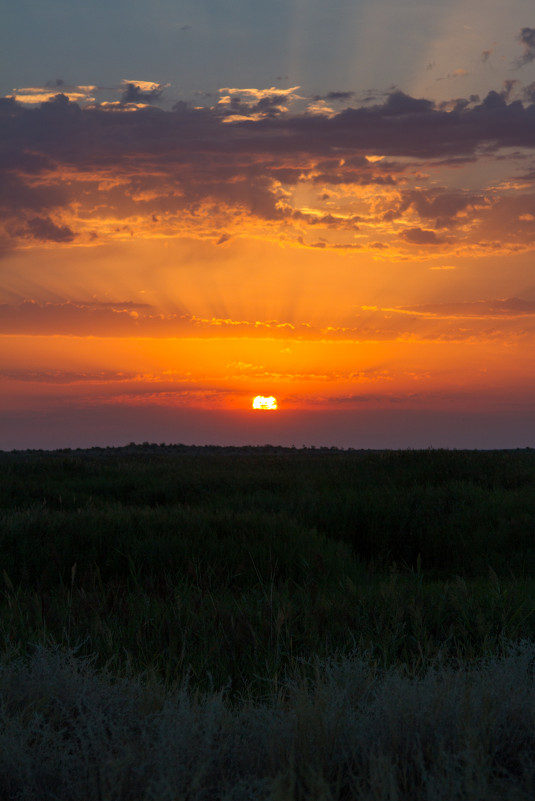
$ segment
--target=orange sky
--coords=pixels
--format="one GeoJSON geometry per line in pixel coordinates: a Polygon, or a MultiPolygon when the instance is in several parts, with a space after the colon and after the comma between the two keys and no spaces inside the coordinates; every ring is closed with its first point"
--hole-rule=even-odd
{"type": "Polygon", "coordinates": [[[211,436],[222,443],[270,436],[288,444],[297,419],[315,421],[298,432],[304,443],[386,447],[384,420],[400,419],[391,446],[430,445],[499,447],[534,445],[535,346],[535,89],[501,89],[478,98],[439,103],[393,91],[370,104],[357,104],[349,98],[303,98],[295,86],[287,92],[223,89],[218,103],[197,108],[183,103],[168,111],[143,102],[112,105],[68,100],[65,94],[31,106],[6,98],[0,103],[5,161],[2,201],[0,313],[1,448],[101,444],[156,438],[184,442],[205,441],[208,414],[211,436]],[[452,416],[489,421],[475,443],[467,426],[452,440],[448,432],[452,416]],[[277,396],[279,412],[252,412],[250,403],[256,394],[277,396]],[[417,422],[435,415],[422,441],[417,422]],[[374,414],[378,433],[375,440],[364,431],[374,414]],[[494,437],[498,422],[511,431],[510,439],[494,437]],[[236,421],[230,436],[226,414],[236,421]],[[278,418],[258,423],[258,415],[278,418]]]}

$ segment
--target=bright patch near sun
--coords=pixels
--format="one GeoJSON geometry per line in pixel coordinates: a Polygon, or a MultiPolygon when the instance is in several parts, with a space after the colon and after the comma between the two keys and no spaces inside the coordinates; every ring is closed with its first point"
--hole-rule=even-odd
{"type": "Polygon", "coordinates": [[[254,409],[267,410],[277,410],[277,402],[274,396],[265,397],[261,396],[256,396],[253,401],[252,405],[254,409]]]}

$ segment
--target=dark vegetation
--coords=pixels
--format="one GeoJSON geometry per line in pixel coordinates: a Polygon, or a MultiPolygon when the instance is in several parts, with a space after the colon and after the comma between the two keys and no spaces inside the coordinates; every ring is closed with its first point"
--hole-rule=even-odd
{"type": "Polygon", "coordinates": [[[452,451],[343,451],[324,449],[244,448],[204,448],[146,445],[111,449],[0,454],[0,500],[3,589],[1,624],[3,636],[20,647],[50,639],[99,655],[99,661],[120,669],[153,670],[170,683],[179,680],[187,668],[201,686],[212,680],[218,688],[231,680],[234,692],[279,676],[295,656],[328,655],[359,646],[385,665],[401,662],[411,669],[440,652],[448,657],[476,656],[498,648],[502,638],[532,637],[535,630],[535,452],[530,449],[498,452],[452,451]]]}
{"type": "MultiPolygon", "coordinates": [[[[432,667],[462,672],[486,659],[506,658],[514,644],[535,640],[535,451],[340,451],[335,449],[221,448],[146,445],[76,451],[0,453],[0,635],[5,661],[33,659],[36,647],[75,649],[77,659],[92,658],[92,668],[172,694],[187,680],[193,692],[224,692],[230,709],[276,697],[284,705],[292,696],[291,681],[318,681],[318,664],[358,656],[371,672],[395,670],[408,681],[423,681],[432,667]]],[[[299,795],[298,783],[277,798],[352,798],[344,793],[299,795]]],[[[409,795],[363,794],[362,798],[418,798],[408,778],[409,795]]],[[[220,798],[207,792],[190,798],[220,798]]],[[[137,798],[126,792],[116,798],[137,798]]],[[[528,747],[535,749],[535,732],[528,747]]]]}

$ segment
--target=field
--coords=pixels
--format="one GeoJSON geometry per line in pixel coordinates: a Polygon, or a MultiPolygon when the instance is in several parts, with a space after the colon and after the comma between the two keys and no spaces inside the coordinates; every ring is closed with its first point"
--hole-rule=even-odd
{"type": "Polygon", "coordinates": [[[1,574],[0,617],[0,798],[13,799],[252,801],[275,801],[529,799],[535,795],[535,451],[342,451],[334,449],[230,448],[144,445],[112,449],[0,453],[1,574]]]}

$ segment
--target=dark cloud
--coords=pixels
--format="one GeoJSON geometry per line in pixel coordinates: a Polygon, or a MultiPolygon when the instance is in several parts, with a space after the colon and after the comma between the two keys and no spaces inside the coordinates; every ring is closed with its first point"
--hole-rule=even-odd
{"type": "Polygon", "coordinates": [[[76,235],[68,226],[58,226],[49,218],[34,217],[27,220],[24,227],[18,232],[19,236],[32,238],[37,240],[64,243],[73,241],[76,235]]]}
{"type": "Polygon", "coordinates": [[[445,101],[438,104],[437,108],[441,110],[457,112],[462,112],[466,110],[470,107],[472,107],[480,102],[480,98],[478,94],[473,94],[466,98],[457,98],[453,100],[445,101]]]}
{"type": "MultiPolygon", "coordinates": [[[[429,163],[454,167],[497,152],[502,148],[535,149],[535,103],[509,102],[512,83],[500,92],[491,92],[481,101],[476,97],[456,100],[452,108],[437,107],[430,101],[393,90],[383,102],[345,108],[338,114],[282,112],[289,95],[275,92],[259,98],[232,96],[226,104],[196,109],[182,102],[168,112],[150,105],[125,112],[124,106],[87,106],[82,108],[61,93],[38,107],[25,107],[8,97],[0,101],[0,205],[6,238],[28,237],[64,243],[72,242],[77,227],[66,214],[76,200],[90,210],[104,207],[119,219],[137,215],[161,226],[168,215],[199,216],[201,209],[213,209],[221,225],[226,225],[225,214],[249,214],[266,221],[290,220],[294,212],[283,189],[306,181],[327,187],[348,184],[375,185],[388,191],[396,187],[398,199],[381,211],[392,220],[411,208],[423,221],[403,234],[409,244],[438,244],[437,236],[428,228],[453,228],[459,215],[485,205],[479,196],[438,189],[411,191],[402,188],[409,166],[429,163]],[[370,154],[379,154],[383,160],[368,160],[370,154]]],[[[321,216],[325,225],[345,227],[328,211],[302,218],[305,224],[316,225],[321,216]]],[[[125,89],[124,103],[140,101],[142,89],[130,82],[125,89]]],[[[527,86],[525,98],[535,100],[535,91],[527,86]]]]}
{"type": "MultiPolygon", "coordinates": [[[[145,165],[150,160],[164,159],[168,167],[204,159],[207,154],[217,154],[220,163],[257,160],[265,161],[266,155],[276,159],[278,168],[282,167],[281,158],[302,154],[313,158],[338,157],[342,147],[349,157],[369,152],[392,156],[436,157],[472,155],[479,146],[505,147],[516,146],[535,147],[535,108],[525,107],[518,101],[508,104],[502,95],[493,91],[479,104],[466,108],[460,104],[452,111],[440,110],[430,100],[412,98],[400,92],[393,92],[384,103],[368,107],[348,108],[333,116],[300,114],[277,115],[233,123],[225,122],[220,107],[196,109],[178,103],[172,111],[144,108],[124,114],[98,107],[81,109],[62,94],[36,108],[26,109],[9,99],[0,104],[0,119],[3,131],[2,154],[9,148],[12,155],[28,154],[81,167],[109,165],[138,156],[145,165]]],[[[254,104],[242,104],[239,98],[232,100],[234,111],[246,105],[248,112],[279,107],[285,96],[270,95],[254,104]]]]}
{"type": "Polygon", "coordinates": [[[315,174],[312,179],[315,183],[336,185],[349,184],[394,186],[397,180],[391,175],[382,175],[372,172],[368,169],[363,171],[347,169],[345,164],[342,169],[335,169],[331,172],[326,171],[315,174]]]}
{"type": "Polygon", "coordinates": [[[519,176],[520,179],[531,183],[535,183],[535,166],[534,168],[525,172],[519,176]]]}
{"type": "Polygon", "coordinates": [[[434,106],[432,101],[425,99],[420,99],[414,98],[400,91],[395,91],[389,95],[385,104],[385,111],[387,115],[393,114],[402,116],[416,114],[425,113],[433,110],[434,106]]]}
{"type": "Polygon", "coordinates": [[[147,91],[143,91],[140,87],[133,83],[126,83],[124,91],[121,98],[121,103],[124,104],[134,103],[151,104],[155,103],[161,98],[163,90],[161,87],[156,87],[147,91]]]}
{"type": "Polygon", "coordinates": [[[252,120],[260,118],[273,118],[283,113],[287,110],[288,96],[285,94],[275,94],[263,96],[255,102],[251,102],[249,98],[243,99],[239,94],[231,97],[228,103],[219,104],[217,108],[218,112],[224,117],[248,117],[252,120]]]}
{"type": "MultiPolygon", "coordinates": [[[[7,138],[15,137],[20,149],[34,147],[34,152],[49,153],[68,161],[99,160],[118,156],[147,155],[150,147],[155,156],[162,154],[172,159],[210,152],[225,154],[295,155],[299,153],[322,156],[336,155],[341,147],[348,148],[348,156],[364,151],[393,155],[438,156],[453,152],[460,154],[471,153],[481,144],[496,143],[495,147],[516,145],[534,147],[535,109],[523,107],[519,100],[508,105],[502,94],[490,92],[480,104],[447,112],[436,108],[430,100],[413,98],[400,92],[393,92],[384,103],[370,107],[348,108],[333,116],[299,114],[222,124],[221,107],[194,109],[183,103],[170,112],[153,109],[141,109],[119,117],[116,112],[98,108],[81,109],[61,95],[35,109],[18,108],[7,127],[7,138]]],[[[253,104],[245,104],[238,98],[233,98],[234,108],[254,113],[260,108],[277,108],[287,99],[285,95],[270,95],[253,104]]],[[[9,102],[9,117],[15,107],[9,102]]]]}
{"type": "Polygon", "coordinates": [[[47,212],[67,205],[71,198],[71,193],[65,185],[56,181],[48,182],[36,182],[31,178],[42,175],[46,158],[22,152],[13,154],[13,160],[5,159],[8,163],[2,171],[0,183],[0,210],[4,219],[13,217],[18,220],[21,213],[40,213],[47,212]],[[19,164],[19,170],[12,169],[15,164],[19,164]]]}
{"type": "Polygon", "coordinates": [[[330,91],[324,95],[317,95],[313,96],[313,100],[317,101],[321,100],[333,102],[342,102],[351,100],[355,96],[355,92],[351,91],[330,91]]]}
{"type": "Polygon", "coordinates": [[[436,245],[441,244],[441,241],[437,236],[435,232],[431,230],[423,229],[419,227],[415,227],[406,230],[401,233],[401,237],[410,244],[419,245],[436,245]]]}
{"type": "Polygon", "coordinates": [[[523,48],[523,56],[519,59],[518,64],[520,66],[530,63],[535,60],[535,28],[523,27],[520,32],[519,36],[517,37],[523,48]]]}
{"type": "Polygon", "coordinates": [[[503,85],[503,89],[501,93],[503,97],[507,100],[509,100],[511,96],[514,92],[515,88],[519,83],[519,81],[515,79],[509,79],[504,81],[503,85]]]}
{"type": "MultiPolygon", "coordinates": [[[[519,100],[509,104],[498,92],[490,92],[481,103],[467,108],[460,103],[451,111],[442,110],[433,106],[432,101],[410,98],[399,91],[389,96],[386,103],[368,108],[347,109],[328,120],[315,120],[313,135],[318,136],[321,129],[333,134],[338,147],[368,148],[373,152],[379,152],[388,156],[411,156],[423,158],[469,155],[484,146],[495,150],[501,147],[519,146],[533,148],[535,141],[535,106],[525,108],[519,100]]],[[[292,126],[305,128],[304,120],[296,120],[292,126]]]]}
{"type": "MultiPolygon", "coordinates": [[[[495,197],[485,210],[484,214],[478,214],[479,218],[475,232],[480,242],[485,243],[495,243],[497,239],[511,243],[523,243],[532,248],[535,241],[535,193],[523,192],[516,194],[506,194],[501,197],[495,197]]],[[[523,176],[523,180],[529,179],[529,176],[523,176]]]]}
{"type": "Polygon", "coordinates": [[[477,161],[477,156],[473,155],[471,156],[454,156],[447,158],[434,161],[435,166],[456,167],[460,167],[477,161]]]}
{"type": "Polygon", "coordinates": [[[262,98],[256,105],[252,106],[253,113],[255,114],[259,113],[268,116],[275,116],[283,112],[285,109],[284,103],[288,101],[285,95],[275,95],[262,98]]]}
{"type": "Polygon", "coordinates": [[[535,81],[524,87],[523,92],[524,96],[529,103],[535,103],[535,81]]]}
{"type": "Polygon", "coordinates": [[[416,211],[422,220],[428,221],[432,220],[436,229],[453,227],[459,221],[457,216],[460,212],[464,212],[469,208],[480,208],[488,205],[486,200],[483,196],[465,192],[455,192],[442,189],[426,190],[412,190],[405,193],[400,208],[400,214],[410,208],[416,211]]]}
{"type": "Polygon", "coordinates": [[[351,91],[331,91],[326,95],[325,99],[331,101],[345,101],[350,99],[355,96],[355,92],[351,91]]]}

